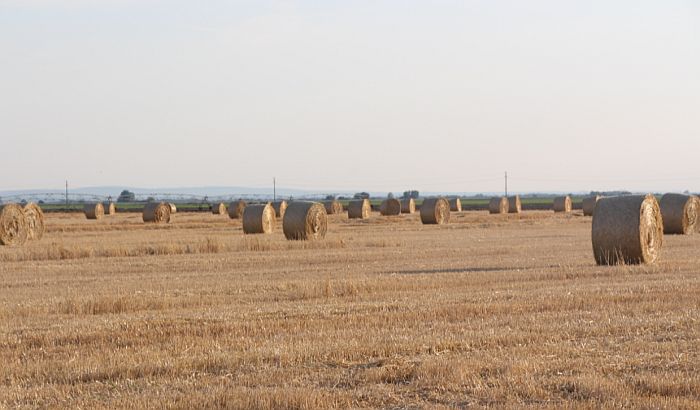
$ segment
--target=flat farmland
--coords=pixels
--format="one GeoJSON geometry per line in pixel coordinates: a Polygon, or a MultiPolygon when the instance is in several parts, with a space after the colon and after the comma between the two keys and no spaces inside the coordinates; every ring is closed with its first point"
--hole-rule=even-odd
{"type": "Polygon", "coordinates": [[[169,225],[144,225],[139,213],[118,214],[93,222],[76,213],[46,213],[47,232],[42,240],[20,248],[0,248],[0,407],[112,408],[117,407],[343,408],[580,407],[698,408],[700,401],[700,236],[665,236],[661,259],[656,265],[596,267],[590,244],[591,218],[540,211],[494,216],[478,211],[453,213],[449,226],[422,226],[417,215],[350,220],[341,215],[329,215],[329,233],[322,242],[286,242],[280,224],[272,235],[243,236],[240,221],[203,213],[177,213],[169,225]]]}

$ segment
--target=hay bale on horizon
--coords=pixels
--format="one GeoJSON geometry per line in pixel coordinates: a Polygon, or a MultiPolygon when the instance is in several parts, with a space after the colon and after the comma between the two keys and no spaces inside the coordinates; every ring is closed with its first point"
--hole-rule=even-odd
{"type": "Polygon", "coordinates": [[[448,200],[442,197],[437,198],[428,198],[423,201],[420,208],[420,212],[421,222],[424,224],[445,224],[449,223],[450,215],[450,205],[448,200]]]}
{"type": "Polygon", "coordinates": [[[518,214],[522,212],[522,207],[521,200],[519,195],[516,195],[508,197],[508,213],[514,213],[518,214]]]}
{"type": "Polygon", "coordinates": [[[694,196],[671,193],[664,194],[660,201],[660,206],[663,222],[664,234],[679,234],[686,235],[695,233],[698,228],[698,212],[700,212],[698,198],[694,196]]]}
{"type": "Polygon", "coordinates": [[[170,211],[171,215],[177,213],[177,208],[175,204],[173,203],[168,203],[169,208],[170,206],[170,211]]]}
{"type": "Polygon", "coordinates": [[[23,209],[26,221],[28,233],[28,240],[40,240],[43,236],[45,229],[44,215],[42,209],[37,204],[30,202],[25,205],[23,209]]]}
{"type": "Polygon", "coordinates": [[[88,203],[84,205],[84,211],[86,218],[90,220],[95,220],[100,219],[104,216],[105,210],[104,212],[104,207],[102,203],[88,203]]]}
{"type": "Polygon", "coordinates": [[[505,214],[509,212],[509,203],[508,198],[504,197],[495,197],[490,199],[489,206],[489,214],[505,214]]]}
{"type": "Polygon", "coordinates": [[[288,205],[287,201],[283,200],[281,201],[276,201],[272,203],[272,205],[275,211],[275,214],[276,218],[284,219],[283,218],[286,210],[288,206],[288,205]]]}
{"type": "Polygon", "coordinates": [[[561,213],[569,213],[573,210],[572,203],[572,199],[568,196],[555,197],[553,203],[553,208],[554,212],[561,213]]]}
{"type": "Polygon", "coordinates": [[[29,230],[27,226],[27,221],[24,210],[19,204],[9,203],[4,205],[0,205],[0,244],[7,246],[17,246],[25,244],[29,237],[29,230]]]}
{"type": "Polygon", "coordinates": [[[663,221],[659,204],[652,194],[646,195],[624,196],[601,198],[597,203],[592,222],[592,241],[594,257],[598,265],[614,265],[622,263],[632,264],[653,263],[657,260],[663,243],[663,221]]]}
{"type": "Polygon", "coordinates": [[[142,218],[144,222],[163,223],[169,223],[171,215],[170,209],[170,205],[166,203],[162,202],[153,202],[146,204],[143,211],[142,218]]]}
{"type": "Polygon", "coordinates": [[[405,198],[401,200],[401,213],[407,214],[411,214],[415,213],[416,209],[415,201],[414,198],[405,198]]]}
{"type": "Polygon", "coordinates": [[[104,210],[104,214],[107,215],[114,215],[116,212],[116,207],[113,201],[105,201],[102,203],[104,210]]]}
{"type": "Polygon", "coordinates": [[[228,207],[228,214],[231,219],[237,219],[241,218],[247,205],[247,204],[244,200],[240,199],[241,200],[231,202],[228,207]]]}
{"type": "Polygon", "coordinates": [[[334,199],[335,200],[324,201],[323,204],[325,208],[327,214],[339,214],[343,212],[343,208],[342,204],[338,201],[334,199]]]}
{"type": "Polygon", "coordinates": [[[380,214],[384,216],[396,216],[401,214],[402,207],[401,203],[398,199],[392,198],[388,198],[380,204],[380,214]]]}
{"type": "Polygon", "coordinates": [[[220,203],[214,203],[211,205],[212,213],[216,215],[224,215],[227,213],[227,209],[225,204],[222,202],[218,202],[220,203]]]}
{"type": "Polygon", "coordinates": [[[296,201],[289,204],[285,213],[283,221],[283,232],[287,240],[316,240],[325,238],[327,230],[327,213],[323,204],[318,202],[296,201]]]}
{"type": "Polygon", "coordinates": [[[254,204],[246,207],[242,218],[242,226],[245,234],[265,234],[273,232],[276,221],[274,208],[270,202],[263,204],[254,204]]]}
{"type": "Polygon", "coordinates": [[[351,219],[366,219],[370,217],[371,213],[371,202],[367,199],[360,199],[356,200],[350,200],[348,207],[348,217],[351,219]]]}
{"type": "Polygon", "coordinates": [[[597,202],[601,199],[601,196],[595,195],[597,196],[591,196],[587,197],[582,200],[582,207],[584,216],[593,216],[597,202]]]}
{"type": "Polygon", "coordinates": [[[462,207],[461,198],[453,198],[449,200],[450,206],[450,210],[453,212],[460,212],[462,211],[462,207]]]}

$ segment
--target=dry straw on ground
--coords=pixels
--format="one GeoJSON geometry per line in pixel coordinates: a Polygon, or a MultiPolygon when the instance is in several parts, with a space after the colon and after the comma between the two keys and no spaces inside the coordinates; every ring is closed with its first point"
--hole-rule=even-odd
{"type": "Polygon", "coordinates": [[[114,215],[116,212],[116,207],[114,203],[114,202],[109,201],[105,201],[104,203],[103,201],[103,206],[105,215],[114,215]]]}
{"type": "Polygon", "coordinates": [[[600,265],[653,263],[657,260],[663,241],[663,223],[659,205],[655,197],[650,194],[645,196],[624,196],[603,198],[598,201],[593,217],[592,228],[592,242],[595,260],[600,265]]]}
{"type": "Polygon", "coordinates": [[[508,197],[508,213],[521,213],[522,209],[521,199],[520,199],[519,195],[516,195],[508,197]]]}
{"type": "Polygon", "coordinates": [[[441,197],[439,198],[428,198],[424,200],[420,208],[420,216],[423,224],[445,224],[449,223],[450,215],[450,206],[447,199],[441,197]]]}
{"type": "Polygon", "coordinates": [[[214,203],[211,205],[212,213],[216,215],[224,215],[227,213],[226,206],[223,202],[219,203],[214,203]]]}
{"type": "Polygon", "coordinates": [[[169,208],[170,206],[170,211],[171,215],[177,213],[177,208],[175,204],[173,203],[168,203],[169,208]]]}
{"type": "Polygon", "coordinates": [[[361,199],[357,200],[351,200],[348,205],[348,217],[351,219],[366,219],[370,217],[371,213],[371,202],[367,199],[361,199]]]}
{"type": "Polygon", "coordinates": [[[104,207],[102,203],[89,203],[84,205],[84,212],[87,219],[94,220],[100,219],[104,216],[105,210],[104,212],[104,207]]]}
{"type": "Polygon", "coordinates": [[[411,214],[415,213],[416,209],[415,201],[414,198],[405,198],[401,200],[401,213],[407,214],[411,214]]]}
{"type": "Polygon", "coordinates": [[[279,219],[283,219],[286,209],[288,205],[287,201],[283,200],[281,201],[276,201],[272,203],[272,205],[275,211],[275,217],[279,219]]]}
{"type": "Polygon", "coordinates": [[[397,199],[393,198],[389,198],[385,200],[380,204],[380,214],[384,216],[393,216],[400,215],[402,209],[401,202],[397,199]]]}
{"type": "Polygon", "coordinates": [[[601,199],[601,196],[595,195],[597,196],[591,196],[587,197],[582,200],[582,207],[584,216],[592,216],[594,213],[597,202],[601,199]]]}
{"type": "Polygon", "coordinates": [[[700,211],[697,197],[688,195],[669,193],[661,197],[660,206],[663,220],[664,234],[681,234],[685,235],[695,233],[698,228],[698,212],[700,211]]]}
{"type": "Polygon", "coordinates": [[[237,219],[241,218],[243,214],[246,207],[247,203],[241,199],[237,201],[231,202],[228,207],[228,214],[231,219],[237,219]]]}
{"type": "Polygon", "coordinates": [[[572,211],[572,199],[568,196],[564,196],[560,197],[556,197],[553,202],[553,208],[554,212],[562,213],[568,213],[572,211]]]}
{"type": "Polygon", "coordinates": [[[509,209],[509,200],[505,197],[495,197],[490,199],[489,206],[489,214],[503,214],[508,213],[509,209]]]}
{"type": "Polygon", "coordinates": [[[247,206],[243,215],[242,222],[243,230],[245,234],[257,234],[262,233],[264,234],[273,232],[276,221],[275,211],[271,203],[267,203],[263,204],[255,204],[247,206]]]}
{"type": "Polygon", "coordinates": [[[0,244],[8,246],[15,246],[24,244],[28,240],[29,232],[25,215],[23,208],[19,205],[11,203],[0,206],[0,244]]]}
{"type": "Polygon", "coordinates": [[[142,218],[144,222],[163,223],[169,223],[171,215],[170,208],[169,204],[162,202],[158,203],[154,202],[146,204],[143,211],[142,218]]]}
{"type": "Polygon", "coordinates": [[[283,229],[285,237],[289,240],[315,240],[324,238],[326,234],[328,222],[327,213],[323,204],[317,202],[297,201],[290,203],[286,211],[283,221],[283,229]]]}
{"type": "Polygon", "coordinates": [[[338,201],[334,199],[335,200],[324,201],[323,204],[328,215],[329,214],[339,214],[343,212],[343,208],[342,204],[338,201]]]}
{"type": "Polygon", "coordinates": [[[453,212],[461,212],[462,210],[462,206],[461,199],[459,198],[452,198],[449,200],[450,206],[450,210],[453,212]]]}
{"type": "Polygon", "coordinates": [[[27,224],[28,234],[28,240],[40,240],[43,236],[45,230],[44,215],[42,210],[37,204],[30,202],[24,206],[24,212],[27,224]]]}

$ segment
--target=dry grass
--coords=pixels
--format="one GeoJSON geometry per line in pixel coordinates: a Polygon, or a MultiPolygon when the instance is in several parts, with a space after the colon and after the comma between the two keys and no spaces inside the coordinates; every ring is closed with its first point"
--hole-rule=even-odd
{"type": "Polygon", "coordinates": [[[590,244],[590,218],[541,212],[490,216],[485,212],[463,212],[445,226],[423,226],[417,215],[386,219],[374,212],[369,220],[349,220],[344,215],[330,215],[327,239],[316,242],[286,242],[280,228],[265,237],[244,237],[240,222],[206,214],[177,214],[168,227],[142,226],[140,215],[119,214],[105,220],[87,222],[82,214],[47,214],[45,239],[22,248],[0,248],[0,407],[114,407],[345,408],[349,407],[446,408],[473,406],[514,407],[603,407],[696,408],[700,403],[700,275],[699,236],[667,237],[658,265],[596,267],[590,244]]]}

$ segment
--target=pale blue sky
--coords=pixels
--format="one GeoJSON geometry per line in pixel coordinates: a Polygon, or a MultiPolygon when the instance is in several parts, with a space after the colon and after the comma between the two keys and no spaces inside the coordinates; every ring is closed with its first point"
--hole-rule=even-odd
{"type": "Polygon", "coordinates": [[[0,136],[4,153],[0,189],[58,188],[67,177],[73,186],[122,185],[150,187],[209,185],[263,186],[275,175],[282,186],[329,190],[356,189],[399,191],[413,187],[425,191],[498,191],[503,171],[510,172],[512,191],[580,190],[625,188],[635,190],[700,190],[700,2],[690,1],[312,1],[0,0],[0,136]]]}

